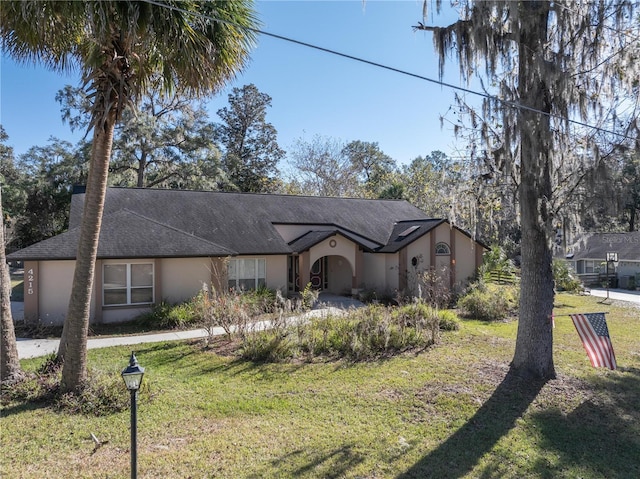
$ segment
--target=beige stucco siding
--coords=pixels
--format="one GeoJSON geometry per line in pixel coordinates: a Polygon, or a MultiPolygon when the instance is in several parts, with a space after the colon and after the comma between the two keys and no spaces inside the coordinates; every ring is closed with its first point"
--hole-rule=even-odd
{"type": "Polygon", "coordinates": [[[339,235],[335,235],[315,245],[310,251],[310,264],[313,265],[316,260],[325,256],[341,256],[348,261],[352,272],[355,271],[355,258],[357,245],[351,241],[339,235]]]}
{"type": "Polygon", "coordinates": [[[162,299],[170,303],[175,303],[187,300],[197,294],[204,286],[210,287],[213,270],[212,264],[210,258],[164,258],[160,263],[160,272],[162,279],[162,299]]]}
{"type": "Polygon", "coordinates": [[[471,277],[475,276],[476,268],[475,261],[476,256],[476,252],[475,248],[480,248],[480,246],[470,238],[461,232],[456,230],[456,236],[455,275],[457,283],[467,283],[471,277]]]}
{"type": "Polygon", "coordinates": [[[399,253],[394,253],[392,254],[385,254],[386,270],[385,269],[386,277],[386,288],[385,292],[391,293],[395,291],[399,288],[399,253]]]}
{"type": "Polygon", "coordinates": [[[360,284],[356,287],[366,290],[372,290],[383,291],[386,289],[387,277],[387,258],[391,255],[383,254],[373,254],[365,253],[364,256],[363,267],[364,269],[360,284]]]}
{"type": "MultiPolygon", "coordinates": [[[[47,325],[60,325],[64,323],[70,297],[75,265],[75,261],[41,261],[39,264],[39,295],[38,299],[39,303],[39,319],[42,324],[47,325]]],[[[93,312],[93,302],[90,310],[93,312]]]]}
{"type": "Polygon", "coordinates": [[[430,268],[430,251],[432,246],[430,240],[430,235],[426,234],[407,246],[407,264],[401,266],[404,267],[415,272],[422,272],[430,268]],[[417,259],[417,266],[415,267],[411,264],[414,257],[417,259]]]}
{"type": "Polygon", "coordinates": [[[266,256],[266,276],[267,288],[274,290],[279,289],[285,296],[287,291],[287,280],[288,276],[287,265],[287,255],[274,255],[272,256],[266,256]]]}
{"type": "Polygon", "coordinates": [[[353,272],[347,260],[340,256],[328,256],[328,273],[329,292],[341,295],[349,295],[352,291],[352,280],[353,272]]]}

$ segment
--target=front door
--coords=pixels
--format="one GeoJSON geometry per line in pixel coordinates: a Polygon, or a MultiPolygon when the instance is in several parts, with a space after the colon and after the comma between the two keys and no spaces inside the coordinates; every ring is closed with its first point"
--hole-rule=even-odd
{"type": "Polygon", "coordinates": [[[327,263],[328,257],[319,258],[312,266],[310,273],[310,280],[312,288],[319,290],[325,290],[328,288],[327,269],[328,271],[327,263]]]}

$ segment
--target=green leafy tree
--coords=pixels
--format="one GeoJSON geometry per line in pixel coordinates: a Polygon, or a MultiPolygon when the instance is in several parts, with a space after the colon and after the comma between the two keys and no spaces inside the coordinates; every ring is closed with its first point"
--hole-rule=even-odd
{"type": "Polygon", "coordinates": [[[481,133],[479,139],[499,172],[517,180],[521,239],[522,277],[518,330],[512,368],[516,372],[542,378],[555,377],[552,348],[551,314],[554,296],[551,247],[558,204],[571,182],[561,181],[568,170],[578,171],[580,163],[593,156],[584,154],[599,147],[587,134],[579,149],[569,139],[575,135],[574,126],[566,119],[579,118],[601,124],[613,117],[605,105],[621,91],[629,91],[637,81],[637,63],[632,57],[637,51],[638,26],[633,18],[634,2],[624,0],[565,4],[541,0],[525,2],[467,0],[459,3],[461,19],[448,27],[431,27],[420,23],[417,28],[432,31],[436,50],[440,54],[441,74],[450,48],[455,48],[462,77],[469,79],[480,71],[488,79],[484,84],[497,86],[498,95],[485,97],[480,115],[473,110],[472,119],[481,133]]]}
{"type": "Polygon", "coordinates": [[[64,362],[61,387],[63,391],[81,390],[87,371],[86,346],[95,264],[115,126],[126,106],[146,91],[152,78],[159,76],[162,90],[170,93],[177,84],[188,94],[205,95],[217,90],[243,66],[254,40],[252,31],[236,26],[256,27],[251,1],[166,2],[162,5],[140,2],[86,1],[5,1],[0,10],[0,27],[3,51],[18,61],[27,62],[37,61],[57,71],[79,66],[92,103],[90,126],[93,130],[91,161],[85,197],[71,298],[58,354],[64,362]]]}
{"type": "MultiPolygon", "coordinates": [[[[221,181],[220,154],[213,140],[214,129],[202,100],[197,98],[191,98],[179,92],[166,96],[159,88],[157,78],[142,96],[140,101],[123,110],[122,119],[115,129],[110,167],[110,185],[122,186],[207,189],[216,189],[221,181]]],[[[84,89],[67,86],[58,92],[56,98],[62,105],[63,119],[69,123],[73,129],[86,127],[90,119],[90,104],[84,89]]]]}
{"type": "Polygon", "coordinates": [[[50,144],[44,147],[33,147],[20,157],[16,165],[24,175],[21,187],[26,196],[22,210],[16,220],[16,227],[13,245],[21,248],[56,235],[67,229],[69,208],[73,186],[85,183],[88,169],[88,162],[81,149],[74,149],[70,143],[53,138],[50,144]]]}
{"type": "Polygon", "coordinates": [[[397,168],[395,161],[383,152],[375,142],[367,142],[356,140],[348,143],[343,149],[343,153],[350,162],[350,168],[358,182],[362,191],[359,196],[370,198],[378,198],[384,190],[390,186],[393,180],[394,174],[397,168]]]}
{"type": "Polygon", "coordinates": [[[285,156],[285,151],[280,148],[277,142],[277,132],[273,125],[266,121],[267,110],[271,105],[271,97],[259,91],[255,85],[251,84],[238,88],[234,88],[228,97],[229,105],[216,112],[222,121],[216,128],[216,136],[223,149],[222,164],[229,182],[226,189],[248,192],[267,192],[274,191],[278,184],[278,162],[285,156]]]}
{"type": "Polygon", "coordinates": [[[453,203],[461,201],[457,194],[462,189],[462,177],[457,165],[447,157],[445,153],[438,151],[434,151],[424,157],[420,156],[412,160],[409,164],[403,165],[400,174],[405,196],[410,202],[424,211],[430,216],[436,218],[450,218],[453,203]]]}

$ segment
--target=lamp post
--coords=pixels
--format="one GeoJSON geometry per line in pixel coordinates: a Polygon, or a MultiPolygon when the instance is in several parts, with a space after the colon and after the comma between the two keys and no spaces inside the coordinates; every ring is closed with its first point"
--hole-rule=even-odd
{"type": "Polygon", "coordinates": [[[129,365],[123,370],[121,374],[127,388],[131,394],[131,479],[137,479],[137,397],[138,391],[141,385],[144,373],[144,368],[140,367],[135,356],[134,351],[131,354],[129,365]]]}

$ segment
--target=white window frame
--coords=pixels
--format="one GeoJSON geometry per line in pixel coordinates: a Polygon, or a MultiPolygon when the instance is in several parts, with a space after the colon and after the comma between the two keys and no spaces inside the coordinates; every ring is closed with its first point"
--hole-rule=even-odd
{"type": "Polygon", "coordinates": [[[102,268],[102,305],[107,307],[116,306],[128,306],[153,304],[155,296],[155,266],[153,262],[143,261],[145,262],[115,262],[103,263],[102,268]],[[114,288],[110,288],[106,286],[105,277],[105,269],[110,266],[126,266],[126,276],[124,288],[120,287],[114,288]],[[132,277],[131,268],[135,265],[146,265],[151,266],[151,285],[137,286],[132,286],[132,277]],[[126,303],[106,303],[105,298],[107,292],[113,289],[126,289],[126,303]],[[147,289],[151,287],[151,301],[139,302],[132,302],[132,290],[141,289],[147,289]]]}
{"type": "MultiPolygon", "coordinates": [[[[244,290],[240,286],[240,281],[246,281],[253,280],[253,287],[248,289],[256,289],[261,286],[261,284],[266,286],[266,258],[230,258],[227,267],[227,281],[229,289],[244,290]],[[244,277],[238,277],[239,266],[239,262],[254,262],[253,268],[254,270],[254,278],[244,277]],[[259,276],[262,270],[264,273],[264,277],[259,276]],[[232,286],[232,280],[236,284],[232,286]]],[[[241,271],[245,271],[243,267],[241,271]]]]}
{"type": "Polygon", "coordinates": [[[584,273],[587,274],[593,274],[600,273],[600,261],[598,260],[584,260],[584,273]]]}

